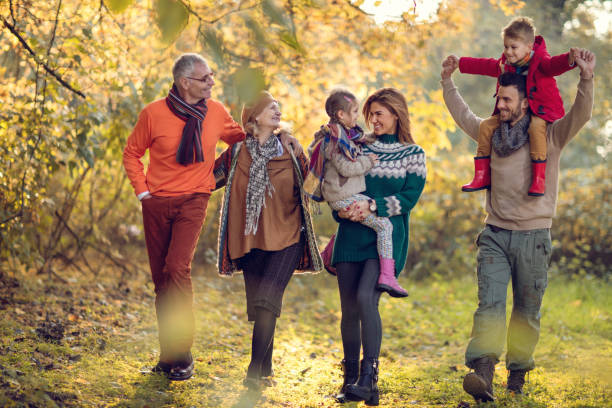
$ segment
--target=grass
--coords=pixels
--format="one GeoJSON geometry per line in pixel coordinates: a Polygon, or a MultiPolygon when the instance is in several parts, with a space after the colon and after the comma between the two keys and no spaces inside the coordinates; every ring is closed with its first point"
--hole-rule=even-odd
{"type": "MultiPolygon", "coordinates": [[[[18,281],[5,272],[0,283],[0,406],[151,407],[341,407],[332,398],[342,382],[339,362],[343,357],[339,331],[339,301],[334,277],[326,274],[295,276],[289,285],[284,301],[283,313],[278,322],[274,358],[276,387],[265,389],[261,395],[246,394],[242,382],[249,359],[251,326],[246,320],[242,278],[221,279],[211,270],[199,268],[194,271],[195,304],[197,331],[193,352],[196,359],[196,375],[189,381],[172,383],[157,375],[144,375],[140,371],[156,364],[158,345],[151,284],[146,275],[118,278],[110,271],[104,271],[94,280],[75,275],[65,285],[39,276],[23,274],[18,281]],[[53,340],[53,334],[61,329],[64,333],[53,340]]],[[[475,405],[462,389],[462,378],[468,371],[463,364],[463,353],[469,337],[473,312],[476,306],[476,284],[472,277],[418,283],[401,281],[411,294],[405,301],[383,295],[380,305],[384,332],[380,369],[381,407],[455,407],[463,400],[475,405]]],[[[609,283],[595,280],[571,280],[551,275],[542,311],[542,333],[535,355],[537,368],[530,373],[523,397],[517,397],[504,392],[506,372],[503,364],[497,365],[495,381],[498,401],[481,407],[612,407],[612,300],[609,283]]],[[[352,408],[363,404],[351,403],[345,405],[352,408]]]]}

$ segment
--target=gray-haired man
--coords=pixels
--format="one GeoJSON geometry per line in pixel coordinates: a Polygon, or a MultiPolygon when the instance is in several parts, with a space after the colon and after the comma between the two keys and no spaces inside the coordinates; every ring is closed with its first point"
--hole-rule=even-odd
{"type": "Polygon", "coordinates": [[[244,139],[245,134],[221,103],[210,98],[214,80],[212,71],[204,58],[196,54],[183,54],[175,61],[173,69],[174,83],[167,97],[150,103],[142,111],[124,150],[123,163],[136,195],[141,200],[145,237],[156,296],[155,302],[158,324],[160,347],[159,362],[153,370],[166,374],[171,380],[186,380],[193,374],[193,359],[191,353],[194,330],[194,320],[192,306],[193,295],[191,277],[191,264],[206,212],[209,197],[215,186],[213,171],[216,145],[220,139],[230,145],[244,139]],[[150,160],[146,174],[141,159],[148,149],[150,160]]]}

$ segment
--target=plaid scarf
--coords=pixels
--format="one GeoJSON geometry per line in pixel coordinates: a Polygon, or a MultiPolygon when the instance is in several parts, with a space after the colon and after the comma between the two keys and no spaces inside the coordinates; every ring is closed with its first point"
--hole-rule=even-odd
{"type": "Polygon", "coordinates": [[[528,54],[521,60],[515,63],[510,65],[514,66],[517,74],[526,75],[527,75],[529,67],[529,65],[534,54],[533,50],[528,54]]]}
{"type": "Polygon", "coordinates": [[[501,125],[493,133],[491,140],[493,148],[499,157],[506,157],[524,145],[528,140],[528,130],[530,122],[530,114],[526,114],[512,127],[510,129],[509,122],[501,122],[501,125]]]}
{"type": "Polygon", "coordinates": [[[324,153],[330,143],[351,161],[355,161],[359,153],[359,149],[352,147],[350,142],[359,143],[364,143],[366,138],[362,129],[358,126],[353,127],[347,131],[340,123],[330,122],[315,133],[315,145],[310,160],[309,173],[304,183],[304,187],[311,198],[315,201],[320,202],[324,200],[321,191],[321,187],[324,176],[324,171],[326,159],[324,153]]]}
{"type": "Polygon", "coordinates": [[[177,162],[186,166],[193,163],[195,155],[195,162],[204,162],[201,139],[201,135],[202,123],[207,113],[207,107],[205,98],[192,105],[185,102],[181,97],[175,84],[174,83],[166,98],[166,102],[170,110],[178,117],[186,122],[183,131],[181,141],[176,154],[176,158],[177,162]]]}
{"type": "Polygon", "coordinates": [[[256,235],[259,219],[261,213],[262,207],[265,207],[265,191],[271,198],[274,187],[271,183],[267,167],[269,160],[277,156],[279,152],[279,141],[277,137],[273,135],[261,146],[256,138],[248,134],[245,140],[245,144],[252,158],[252,162],[249,171],[249,177],[246,196],[246,220],[244,234],[246,235],[251,234],[256,235]]]}

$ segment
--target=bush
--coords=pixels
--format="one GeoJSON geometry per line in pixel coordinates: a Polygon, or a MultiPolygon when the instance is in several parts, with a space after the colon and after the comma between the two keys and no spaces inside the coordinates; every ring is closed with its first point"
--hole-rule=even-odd
{"type": "Polygon", "coordinates": [[[559,197],[557,207],[557,215],[553,222],[553,227],[551,233],[553,237],[553,256],[552,260],[561,273],[569,275],[593,275],[599,277],[611,278],[612,248],[611,219],[612,207],[610,200],[612,193],[612,183],[610,179],[610,169],[605,164],[589,169],[574,169],[566,171],[561,179],[559,197]]]}

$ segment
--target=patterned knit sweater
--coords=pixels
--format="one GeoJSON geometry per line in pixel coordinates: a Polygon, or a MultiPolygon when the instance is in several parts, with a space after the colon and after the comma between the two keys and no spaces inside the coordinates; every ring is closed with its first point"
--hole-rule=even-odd
{"type": "MultiPolygon", "coordinates": [[[[376,201],[378,216],[389,218],[393,226],[393,256],[396,267],[396,277],[401,272],[405,264],[409,240],[409,216],[411,210],[417,202],[425,185],[426,173],[425,153],[422,148],[416,145],[404,145],[399,143],[396,135],[382,135],[377,138],[375,142],[364,146],[363,152],[364,156],[371,153],[378,155],[379,162],[365,176],[367,190],[363,193],[376,201]]],[[[339,223],[333,255],[332,264],[343,262],[359,262],[368,259],[379,259],[376,244],[376,234],[373,229],[359,223],[336,217],[339,223]]]]}

